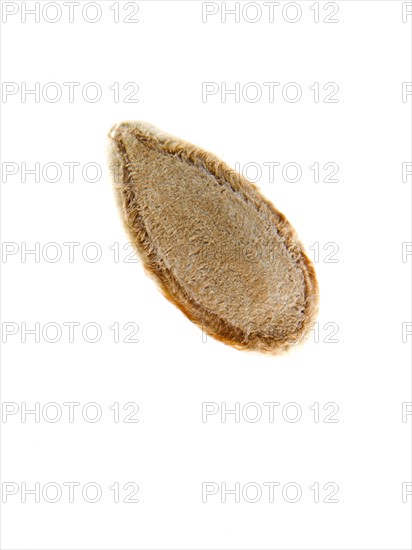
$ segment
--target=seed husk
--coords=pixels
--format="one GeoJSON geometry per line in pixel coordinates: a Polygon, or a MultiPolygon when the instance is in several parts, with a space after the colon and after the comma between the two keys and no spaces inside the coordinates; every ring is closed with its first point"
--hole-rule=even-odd
{"type": "Polygon", "coordinates": [[[257,187],[214,155],[192,144],[165,133],[145,122],[124,122],[114,126],[109,133],[111,164],[117,201],[126,230],[147,273],[154,278],[165,297],[209,335],[237,349],[277,354],[304,340],[315,320],[318,308],[318,286],[314,269],[290,223],[260,192],[257,187]]]}

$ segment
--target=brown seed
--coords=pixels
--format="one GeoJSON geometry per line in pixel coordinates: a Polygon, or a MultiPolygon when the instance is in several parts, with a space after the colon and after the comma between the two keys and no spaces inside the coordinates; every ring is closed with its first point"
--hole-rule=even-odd
{"type": "Polygon", "coordinates": [[[286,350],[301,340],[308,332],[316,317],[318,302],[318,288],[314,269],[289,222],[259,191],[254,185],[209,152],[163,132],[145,122],[126,122],[114,126],[109,134],[115,188],[125,227],[147,272],[155,279],[164,295],[209,335],[236,348],[276,353],[286,350]]]}

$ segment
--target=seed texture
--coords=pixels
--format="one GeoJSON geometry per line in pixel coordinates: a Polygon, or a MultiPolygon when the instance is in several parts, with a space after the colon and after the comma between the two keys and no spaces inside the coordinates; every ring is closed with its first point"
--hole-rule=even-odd
{"type": "Polygon", "coordinates": [[[165,133],[145,122],[124,122],[113,127],[109,134],[111,162],[115,190],[124,225],[147,273],[153,277],[166,298],[182,310],[186,316],[209,335],[237,349],[277,354],[302,341],[315,321],[318,307],[318,287],[314,269],[290,223],[260,192],[257,187],[212,154],[196,146],[165,133]]]}

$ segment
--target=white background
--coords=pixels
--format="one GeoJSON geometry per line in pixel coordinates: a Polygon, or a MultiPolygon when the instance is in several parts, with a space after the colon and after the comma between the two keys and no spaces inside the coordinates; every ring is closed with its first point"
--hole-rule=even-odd
{"type": "Polygon", "coordinates": [[[410,81],[411,15],[402,22],[403,3],[395,1],[340,1],[336,24],[322,21],[335,7],[319,2],[320,22],[314,23],[313,1],[275,7],[271,23],[268,8],[261,3],[262,16],[256,23],[256,3],[236,21],[232,14],[222,22],[223,4],[172,0],[119,4],[119,23],[114,22],[114,1],[100,2],[101,19],[89,24],[78,6],[72,24],[62,2],[62,20],[51,24],[55,11],[22,20],[23,3],[10,2],[18,11],[2,22],[2,81],[17,84],[17,93],[2,97],[2,162],[17,165],[17,174],[2,177],[2,239],[15,254],[2,255],[2,330],[18,327],[2,346],[2,402],[17,413],[2,416],[2,488],[19,487],[2,505],[1,547],[7,549],[411,549],[410,496],[402,499],[402,484],[411,483],[410,446],[411,416],[401,417],[411,400],[409,360],[411,335],[402,341],[402,324],[411,322],[409,284],[411,256],[402,258],[402,243],[410,241],[410,175],[402,182],[402,163],[410,162],[409,125],[412,95],[402,100],[402,83],[410,81]],[[320,289],[319,333],[284,357],[271,357],[237,351],[207,337],[164,298],[139,264],[124,262],[126,237],[115,204],[106,157],[106,136],[112,125],[123,120],[144,120],[213,152],[233,166],[256,162],[263,170],[258,187],[291,221],[312,259],[317,245],[320,253],[316,266],[320,289]],[[63,167],[62,177],[55,183],[29,175],[22,182],[23,161],[28,168],[53,162],[63,167]],[[64,489],[60,501],[52,503],[29,494],[22,503],[23,482],[28,488],[53,482],[64,489]],[[240,414],[239,423],[230,414],[221,422],[222,403],[233,409],[255,401],[263,412],[257,423],[240,414]],[[97,182],[86,181],[78,167],[71,183],[64,162],[98,163],[103,172],[97,182]],[[58,403],[63,413],[61,420],[50,423],[46,414],[21,416],[23,406],[33,409],[36,404],[58,403]],[[109,486],[137,483],[139,503],[124,503],[125,489],[116,504],[109,486]],[[85,341],[80,330],[89,321],[100,324],[103,337],[95,344],[85,341]],[[91,481],[101,486],[102,498],[93,504],[82,498],[81,487],[91,481]],[[299,182],[284,181],[281,168],[288,162],[297,162],[303,171],[299,182]],[[51,344],[41,335],[45,323],[58,323],[63,329],[61,340],[51,344]],[[93,104],[82,97],[81,88],[92,81],[101,87],[102,98],[93,104]],[[101,406],[102,418],[94,423],[83,419],[81,408],[92,401],[101,406]],[[246,502],[241,489],[251,481],[263,489],[260,502],[246,502]],[[285,83],[296,82],[303,92],[300,101],[290,102],[281,95],[285,83]],[[63,96],[53,104],[41,95],[48,82],[59,83],[63,96]],[[82,257],[83,246],[97,242],[103,255],[95,264],[82,257]],[[301,499],[294,503],[281,496],[286,483],[300,484],[301,499]],[[123,86],[130,81],[138,84],[137,103],[125,103],[123,86]],[[327,161],[339,165],[336,183],[322,182],[327,161]],[[137,423],[123,423],[127,402],[138,403],[137,423]],[[126,322],[138,324],[137,343],[124,343],[126,322]],[[256,103],[241,93],[251,81],[263,92],[256,103]],[[231,495],[222,503],[222,483],[231,488],[240,483],[240,503],[231,495]],[[323,502],[326,482],[339,486],[335,503],[323,502]],[[40,343],[31,335],[22,343],[23,322],[30,329],[40,322],[40,343]],[[47,246],[52,241],[63,251],[61,260],[47,261],[47,246]],[[336,423],[325,423],[325,403],[337,403],[336,423]],[[339,85],[335,103],[324,103],[328,81],[339,85]],[[216,402],[220,412],[201,421],[204,402],[216,402]],[[207,481],[220,490],[202,503],[202,486],[207,481]],[[202,98],[203,82],[215,82],[220,93],[202,98]],[[81,323],[71,344],[63,322],[81,323]],[[39,83],[40,97],[20,95],[25,82],[30,89],[39,83]],[[274,181],[270,181],[264,163],[280,162],[274,181]],[[332,263],[325,261],[330,241],[340,247],[332,263]],[[66,402],[79,402],[73,423],[69,422],[66,402]],[[224,85],[232,89],[239,81],[240,97],[220,94],[224,85]],[[65,482],[81,484],[70,504],[65,482]],[[279,82],[272,103],[263,82],[279,82]],[[270,502],[266,482],[278,482],[274,502],[270,502]],[[71,103],[64,82],[79,82],[71,103]],[[292,423],[294,409],[283,406],[294,401],[303,416],[292,423]],[[120,423],[113,422],[112,404],[120,403],[120,423]],[[39,242],[39,256],[21,254],[25,247],[32,248],[39,242]],[[320,163],[321,181],[316,183],[310,166],[320,163]],[[78,242],[72,263],[65,242],[78,242]],[[267,402],[276,402],[274,422],[269,421],[267,402]],[[123,21],[138,5],[137,24],[123,21]],[[113,324],[120,323],[120,342],[114,343],[113,324]],[[320,403],[320,421],[314,422],[313,403],[320,403]],[[321,502],[315,503],[313,485],[319,482],[321,502]],[[110,87],[119,82],[120,97],[117,103],[110,87]],[[313,83],[320,84],[320,101],[314,101],[313,83]],[[120,262],[114,262],[113,244],[120,246],[120,262]],[[202,10],[218,11],[202,21],[202,10]]]}

